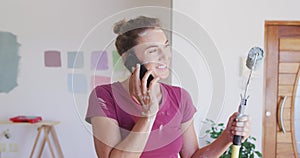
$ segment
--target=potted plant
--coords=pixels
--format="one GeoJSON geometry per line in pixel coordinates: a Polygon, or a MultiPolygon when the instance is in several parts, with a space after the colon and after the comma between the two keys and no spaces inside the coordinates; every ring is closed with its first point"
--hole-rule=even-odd
{"type": "MultiPolygon", "coordinates": [[[[240,149],[239,158],[254,158],[255,156],[255,155],[260,158],[262,158],[262,155],[260,151],[255,150],[256,147],[254,143],[252,142],[256,141],[256,138],[252,136],[251,136],[245,140],[242,144],[240,149]]],[[[211,128],[205,131],[210,136],[211,140],[214,140],[219,137],[224,130],[225,128],[224,123],[219,123],[217,124],[213,121],[209,119],[205,119],[207,120],[203,123],[209,124],[211,128]]],[[[227,150],[226,150],[220,158],[231,158],[232,146],[227,150]]],[[[206,141],[207,144],[209,144],[212,142],[210,141],[206,141]]]]}

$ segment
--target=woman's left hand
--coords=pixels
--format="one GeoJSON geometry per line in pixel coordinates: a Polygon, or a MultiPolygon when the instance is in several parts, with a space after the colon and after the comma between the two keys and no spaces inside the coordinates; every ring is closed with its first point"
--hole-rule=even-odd
{"type": "Polygon", "coordinates": [[[242,116],[238,118],[236,118],[238,114],[237,112],[230,116],[229,121],[228,120],[227,126],[224,132],[229,136],[227,138],[231,140],[232,142],[234,134],[235,135],[238,135],[243,137],[242,142],[244,142],[250,135],[251,128],[250,124],[251,125],[249,117],[246,115],[242,116]]]}

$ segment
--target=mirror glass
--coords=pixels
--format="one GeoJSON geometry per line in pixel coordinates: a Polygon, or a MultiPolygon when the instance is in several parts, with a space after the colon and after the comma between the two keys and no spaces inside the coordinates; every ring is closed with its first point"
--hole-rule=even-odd
{"type": "Polygon", "coordinates": [[[296,91],[294,105],[294,131],[296,144],[298,153],[298,158],[300,155],[300,89],[299,78],[300,80],[299,76],[299,72],[298,70],[298,75],[297,80],[298,78],[298,83],[295,85],[296,91]]]}

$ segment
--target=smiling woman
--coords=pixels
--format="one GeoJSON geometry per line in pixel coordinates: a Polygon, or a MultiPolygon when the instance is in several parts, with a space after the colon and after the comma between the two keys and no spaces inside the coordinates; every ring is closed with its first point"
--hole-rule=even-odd
{"type": "Polygon", "coordinates": [[[126,64],[131,57],[137,62],[126,67],[133,73],[126,80],[96,87],[89,96],[89,105],[86,117],[86,121],[92,124],[95,148],[98,156],[106,158],[111,157],[118,157],[169,158],[177,157],[179,153],[182,158],[199,157],[203,156],[212,157],[220,156],[231,144],[233,135],[249,136],[249,122],[246,116],[235,122],[236,113],[231,116],[225,130],[217,140],[211,144],[201,149],[198,149],[197,137],[194,128],[193,119],[196,109],[188,92],[182,88],[162,83],[160,81],[167,78],[170,72],[171,51],[167,37],[160,25],[159,19],[142,16],[127,21],[123,20],[115,24],[114,31],[117,35],[115,44],[119,54],[126,64]],[[140,79],[140,71],[145,66],[146,72],[140,79]],[[147,82],[151,75],[153,78],[147,87],[147,82]]]}
{"type": "Polygon", "coordinates": [[[166,79],[169,75],[169,69],[171,57],[171,54],[169,44],[164,33],[161,29],[150,29],[144,32],[146,32],[147,33],[142,36],[141,37],[138,45],[132,48],[133,53],[134,52],[142,52],[140,53],[136,53],[137,58],[140,59],[141,63],[145,65],[148,70],[152,70],[154,76],[158,76],[162,79],[166,79]]]}

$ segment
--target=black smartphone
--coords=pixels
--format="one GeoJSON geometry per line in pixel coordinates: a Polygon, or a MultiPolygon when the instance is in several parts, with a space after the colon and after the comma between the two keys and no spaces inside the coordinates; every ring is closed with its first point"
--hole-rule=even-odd
{"type": "MultiPolygon", "coordinates": [[[[139,78],[142,80],[143,77],[148,70],[147,69],[144,65],[143,66],[139,60],[136,56],[135,54],[131,53],[127,56],[127,58],[124,63],[124,64],[129,71],[131,72],[132,68],[132,67],[136,67],[136,64],[140,63],[139,64],[141,65],[140,68],[140,74],[139,78]]],[[[149,78],[148,76],[147,84],[147,88],[149,88],[150,82],[155,78],[150,74],[149,78]]]]}

